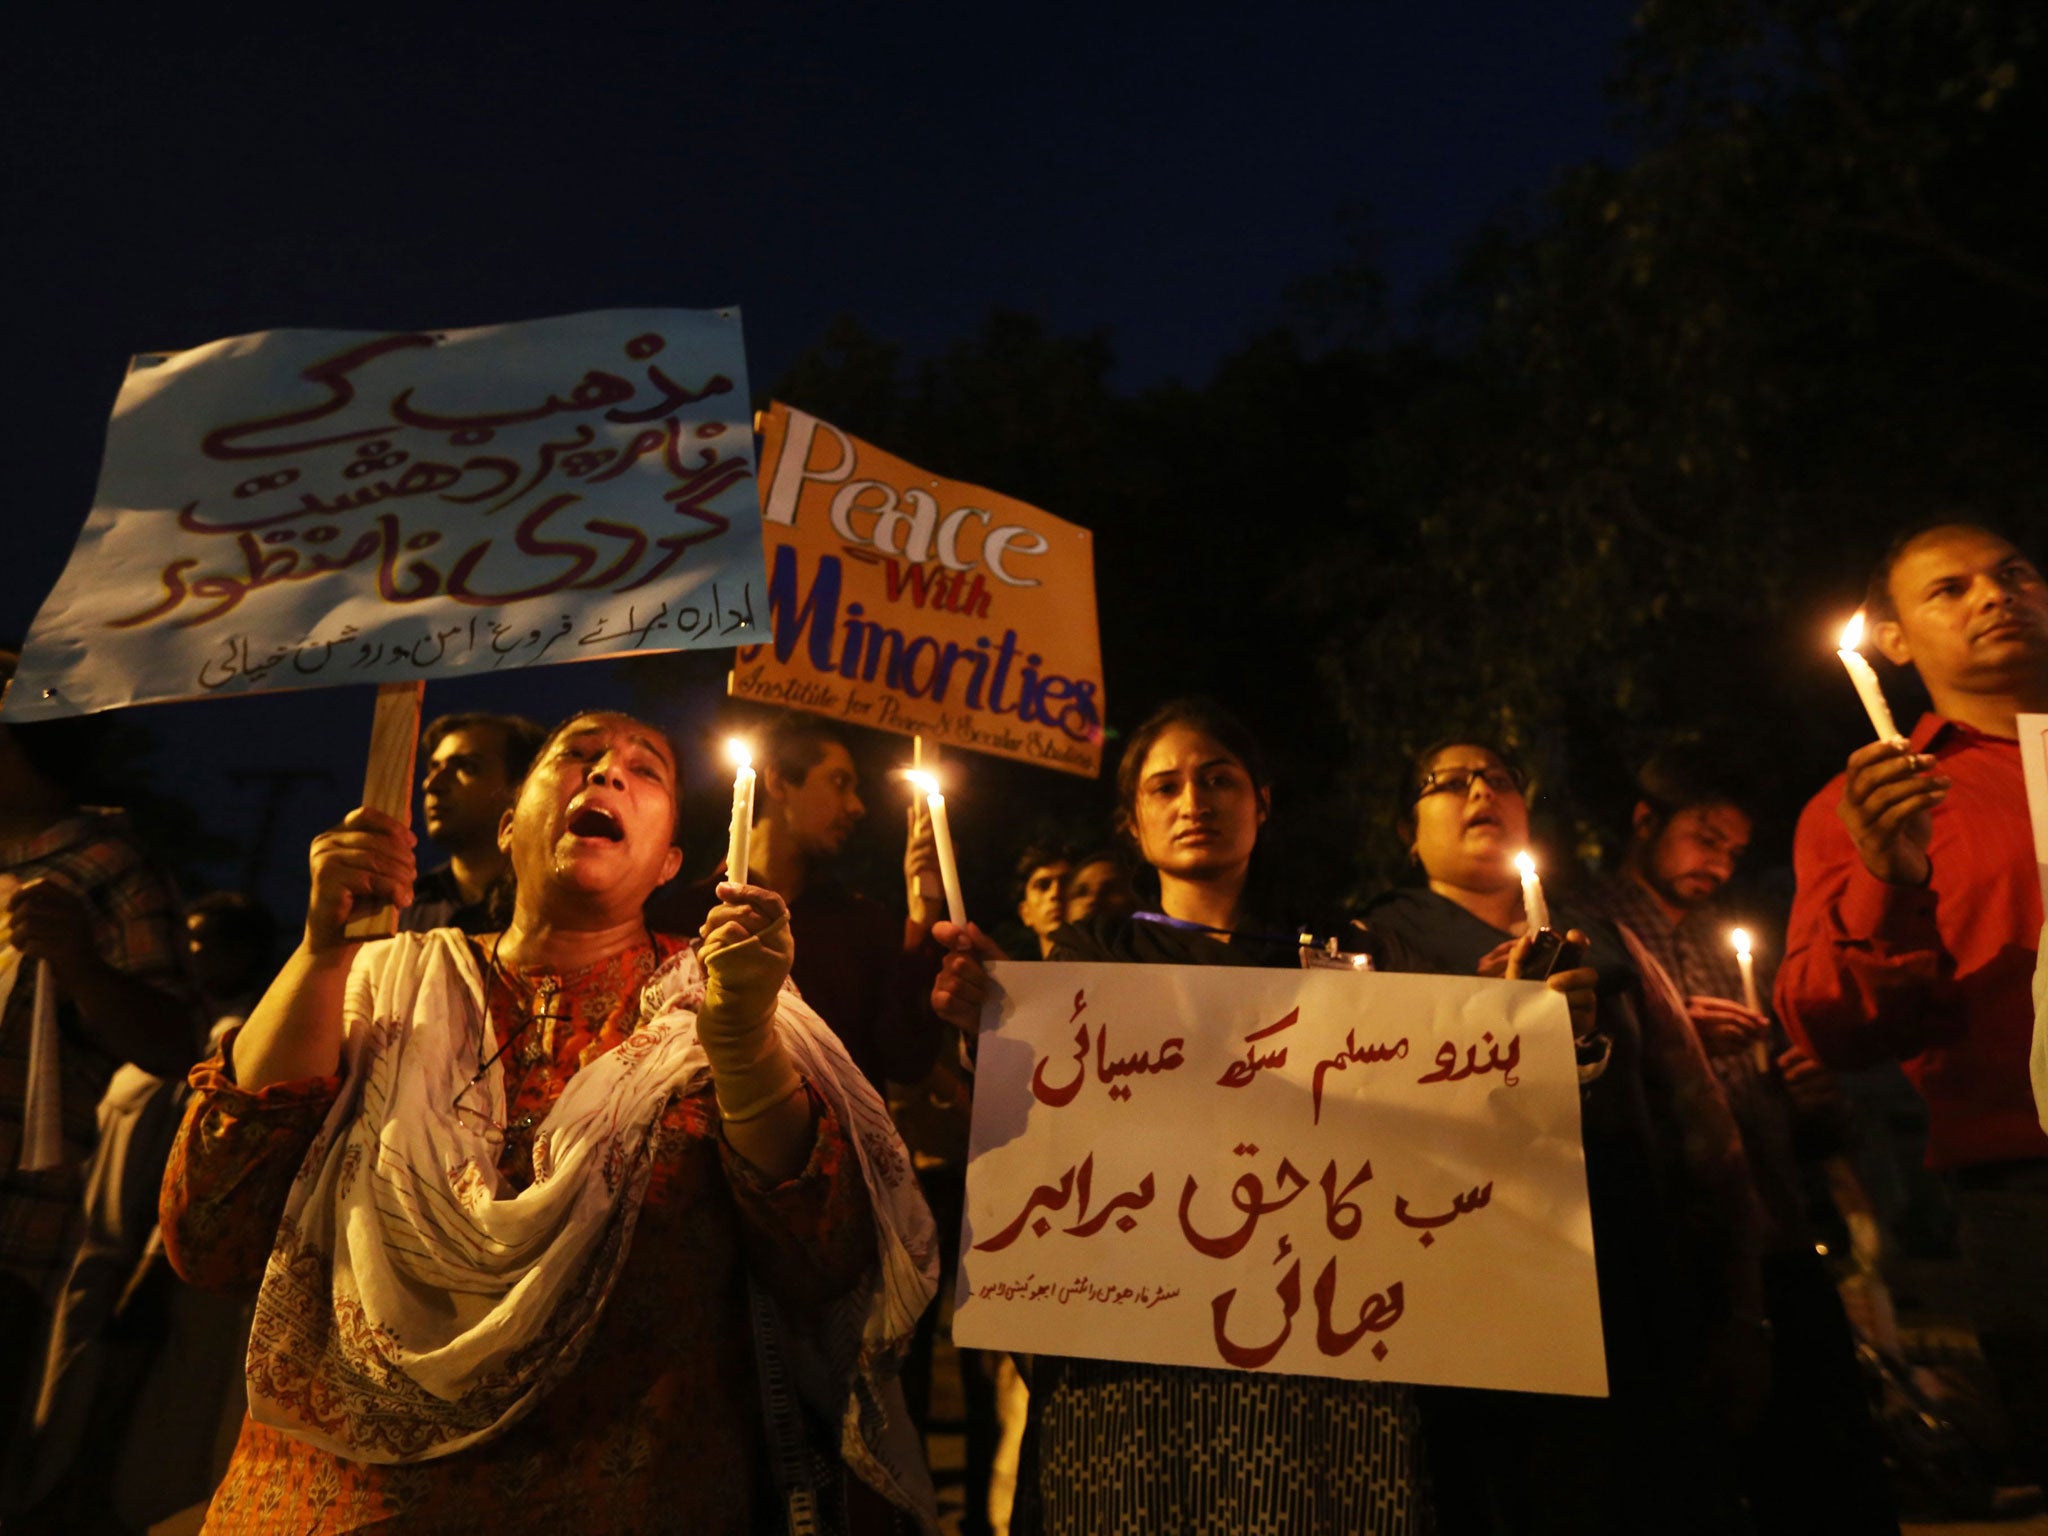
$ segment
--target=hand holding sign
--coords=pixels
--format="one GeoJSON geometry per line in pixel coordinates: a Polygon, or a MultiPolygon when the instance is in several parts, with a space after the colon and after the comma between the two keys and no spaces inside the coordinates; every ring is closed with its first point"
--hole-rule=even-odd
{"type": "Polygon", "coordinates": [[[305,933],[305,948],[316,955],[332,954],[349,944],[349,923],[370,914],[412,903],[417,869],[413,849],[415,835],[400,821],[384,812],[364,807],[351,811],[341,824],[313,840],[310,857],[311,887],[305,933]]]}

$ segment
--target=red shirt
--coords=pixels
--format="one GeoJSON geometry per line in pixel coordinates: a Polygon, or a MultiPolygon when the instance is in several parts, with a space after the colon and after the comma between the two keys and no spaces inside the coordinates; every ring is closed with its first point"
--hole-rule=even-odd
{"type": "Polygon", "coordinates": [[[1930,713],[1920,720],[1911,738],[1914,751],[1931,753],[1953,786],[1933,814],[1930,884],[1922,888],[1886,884],[1868,873],[1836,811],[1846,775],[1838,775],[1807,805],[1793,842],[1797,888],[1774,998],[1782,1019],[1830,1065],[1847,1068],[1898,1057],[1930,1109],[1928,1166],[1939,1169],[2048,1156],[2048,1140],[2032,1100],[2028,1068],[2033,1018],[2031,987],[2043,912],[2018,744],[1930,713]]]}

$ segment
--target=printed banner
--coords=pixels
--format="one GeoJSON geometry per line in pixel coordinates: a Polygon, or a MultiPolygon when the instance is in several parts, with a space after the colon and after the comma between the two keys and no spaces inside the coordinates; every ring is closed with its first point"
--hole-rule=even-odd
{"type": "Polygon", "coordinates": [[[762,419],[770,643],[755,644],[736,658],[732,696],[806,711],[1087,776],[1099,772],[1104,704],[1090,532],[1018,501],[970,485],[939,479],[807,414],[776,403],[762,419]]]}
{"type": "Polygon", "coordinates": [[[135,361],[114,407],[95,504],[67,567],[32,627],[5,714],[13,718],[90,712],[135,703],[237,692],[400,680],[692,647],[731,647],[760,632],[765,593],[743,347],[738,310],[605,312],[462,331],[393,333],[271,331],[135,361]]]}
{"type": "Polygon", "coordinates": [[[1007,962],[982,1019],[954,1337],[959,1345],[1146,1362],[1583,1395],[1605,1395],[1606,1380],[1568,1011],[1562,997],[1534,983],[1315,970],[1007,962]]]}

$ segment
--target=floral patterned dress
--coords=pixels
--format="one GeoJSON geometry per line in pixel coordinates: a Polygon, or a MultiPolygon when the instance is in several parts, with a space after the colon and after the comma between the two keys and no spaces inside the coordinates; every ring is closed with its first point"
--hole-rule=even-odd
{"type": "MultiPolygon", "coordinates": [[[[353,1462],[246,1419],[230,1467],[206,1519],[208,1533],[430,1530],[434,1532],[745,1532],[755,1529],[764,1447],[745,1286],[751,1271],[797,1319],[852,1287],[873,1255],[867,1190],[836,1118],[814,1097],[815,1141],[807,1166],[785,1183],[771,1184],[725,1143],[709,1087],[670,1099],[650,1146],[653,1169],[629,1255],[581,1364],[528,1415],[496,1439],[445,1458],[403,1465],[353,1462]]],[[[292,1180],[341,1086],[338,1077],[275,1084],[251,1094],[234,1084],[226,1063],[232,1045],[192,1073],[193,1097],[165,1178],[162,1211],[166,1246],[179,1273],[206,1289],[252,1288],[260,1281],[292,1180]]],[[[516,1188],[530,1181],[531,1133],[577,1070],[632,1031],[641,984],[683,941],[664,937],[578,972],[510,974],[477,952],[488,979],[493,1048],[505,1051],[507,1118],[500,1172],[516,1188]]]]}

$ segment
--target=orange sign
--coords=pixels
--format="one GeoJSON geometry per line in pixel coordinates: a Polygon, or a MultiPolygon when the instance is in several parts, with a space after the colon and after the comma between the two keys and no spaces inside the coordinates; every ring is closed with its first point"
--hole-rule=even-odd
{"type": "Polygon", "coordinates": [[[812,416],[775,403],[762,419],[763,532],[772,641],[739,650],[731,684],[732,696],[788,707],[1088,776],[1100,771],[1104,703],[1090,533],[1031,506],[971,485],[939,479],[812,416]]]}

